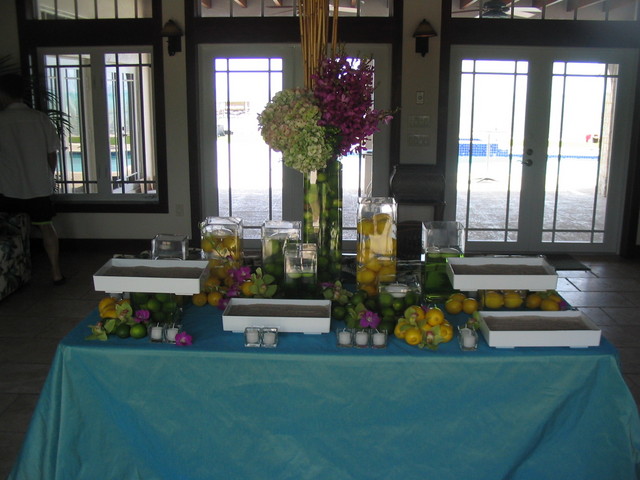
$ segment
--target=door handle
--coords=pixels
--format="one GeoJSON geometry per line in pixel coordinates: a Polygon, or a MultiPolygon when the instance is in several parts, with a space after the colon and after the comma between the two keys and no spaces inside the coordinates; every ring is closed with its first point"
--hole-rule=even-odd
{"type": "Polygon", "coordinates": [[[525,159],[520,162],[521,163],[525,166],[529,167],[532,166],[533,162],[533,160],[529,159],[525,159]]]}

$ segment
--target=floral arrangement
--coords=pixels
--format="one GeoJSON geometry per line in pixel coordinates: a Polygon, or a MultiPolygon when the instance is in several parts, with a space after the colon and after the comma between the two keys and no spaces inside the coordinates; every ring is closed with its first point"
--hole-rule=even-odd
{"type": "Polygon", "coordinates": [[[258,116],[258,123],[263,139],[274,150],[282,152],[285,165],[305,173],[325,167],[335,156],[364,151],[367,137],[376,132],[381,121],[387,123],[393,118],[389,112],[373,109],[373,82],[374,68],[370,59],[348,59],[344,54],[336,57],[325,58],[321,63],[317,74],[313,75],[314,85],[312,89],[288,89],[278,92],[258,116]]]}

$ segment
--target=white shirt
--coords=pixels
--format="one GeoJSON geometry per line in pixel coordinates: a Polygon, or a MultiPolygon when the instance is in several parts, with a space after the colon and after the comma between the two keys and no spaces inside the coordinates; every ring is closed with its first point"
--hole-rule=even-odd
{"type": "Polygon", "coordinates": [[[8,197],[27,199],[37,197],[50,196],[53,192],[53,174],[48,163],[48,154],[57,151],[60,147],[60,139],[53,124],[46,114],[32,109],[22,103],[13,103],[0,112],[0,193],[8,197]]]}

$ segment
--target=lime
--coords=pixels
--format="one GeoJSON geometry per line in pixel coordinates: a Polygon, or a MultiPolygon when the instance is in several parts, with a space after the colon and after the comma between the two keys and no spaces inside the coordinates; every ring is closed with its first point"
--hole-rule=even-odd
{"type": "Polygon", "coordinates": [[[413,291],[409,291],[404,298],[404,302],[405,306],[408,306],[413,305],[418,303],[418,295],[417,293],[413,291]]]}
{"type": "Polygon", "coordinates": [[[391,307],[393,302],[394,297],[389,293],[387,292],[381,292],[378,298],[378,304],[383,308],[387,307],[391,307]]]}
{"type": "Polygon", "coordinates": [[[339,320],[343,320],[346,315],[346,308],[340,305],[338,305],[333,308],[332,315],[334,319],[339,320]]]}
{"type": "Polygon", "coordinates": [[[137,305],[141,305],[147,302],[149,297],[149,295],[145,293],[132,293],[132,298],[133,302],[137,305]]]}
{"type": "Polygon", "coordinates": [[[149,311],[154,312],[160,311],[162,307],[160,302],[155,298],[151,298],[147,303],[146,307],[149,311]]]}
{"type": "Polygon", "coordinates": [[[366,292],[361,291],[357,291],[359,292],[353,294],[351,298],[351,302],[353,305],[357,305],[361,303],[364,303],[365,300],[367,295],[366,292]]]}
{"type": "Polygon", "coordinates": [[[144,338],[147,334],[147,328],[142,324],[136,324],[130,327],[130,332],[129,332],[131,337],[138,339],[144,338]]]}
{"type": "Polygon", "coordinates": [[[157,293],[156,295],[155,293],[155,297],[159,302],[163,303],[169,301],[170,297],[170,294],[166,293],[157,293]]]}
{"type": "Polygon", "coordinates": [[[128,338],[130,335],[130,326],[126,324],[121,324],[116,328],[115,333],[118,337],[123,338],[128,338]]]}
{"type": "Polygon", "coordinates": [[[399,312],[403,312],[405,309],[405,303],[403,299],[394,299],[392,303],[392,307],[394,311],[399,312]]]}
{"type": "Polygon", "coordinates": [[[387,331],[388,334],[392,334],[395,328],[396,322],[392,320],[384,320],[378,325],[377,329],[380,331],[387,331]]]}

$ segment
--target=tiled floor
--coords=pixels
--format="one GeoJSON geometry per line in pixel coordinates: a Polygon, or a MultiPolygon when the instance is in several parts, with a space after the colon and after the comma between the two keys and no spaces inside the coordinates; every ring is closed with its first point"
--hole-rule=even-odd
{"type": "MultiPolygon", "coordinates": [[[[112,256],[108,252],[63,252],[61,258],[67,281],[64,286],[52,287],[45,256],[36,244],[33,253],[34,264],[33,278],[30,284],[0,302],[0,427],[0,478],[6,478],[18,452],[59,340],[95,307],[102,294],[93,291],[92,274],[112,256]]],[[[583,311],[602,328],[605,336],[619,349],[625,378],[638,403],[640,404],[640,283],[640,259],[632,260],[601,256],[578,256],[592,271],[559,271],[560,279],[558,289],[568,302],[583,311]]]]}

